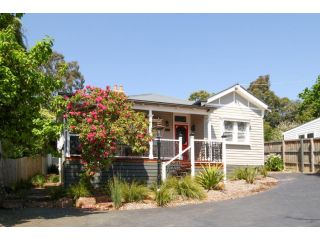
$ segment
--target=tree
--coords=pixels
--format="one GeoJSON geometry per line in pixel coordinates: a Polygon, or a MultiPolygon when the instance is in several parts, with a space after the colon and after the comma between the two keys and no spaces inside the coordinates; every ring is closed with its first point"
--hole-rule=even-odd
{"type": "Polygon", "coordinates": [[[204,90],[201,90],[194,92],[190,94],[189,99],[191,101],[195,101],[199,100],[204,101],[208,99],[210,97],[214,95],[214,93],[210,93],[204,90]]]}
{"type": "Polygon", "coordinates": [[[67,117],[69,131],[79,134],[82,153],[82,158],[88,171],[97,171],[108,166],[116,150],[118,144],[123,144],[131,146],[134,152],[143,152],[147,151],[151,138],[148,133],[148,121],[143,113],[132,110],[132,103],[128,102],[125,93],[112,91],[108,87],[104,90],[94,87],[87,86],[85,89],[76,91],[75,95],[68,99],[67,104],[67,113],[65,117],[67,117]]]}
{"type": "Polygon", "coordinates": [[[304,91],[299,94],[299,96],[302,100],[301,104],[299,108],[299,117],[303,123],[314,119],[320,117],[320,75],[319,75],[314,85],[309,89],[310,88],[305,88],[304,91]]]}
{"type": "MultiPolygon", "coordinates": [[[[0,19],[6,19],[7,26],[1,20],[0,41],[0,134],[0,140],[6,153],[17,157],[29,154],[32,149],[33,131],[36,126],[34,120],[41,116],[40,110],[53,96],[51,94],[61,88],[61,82],[58,75],[54,77],[44,74],[40,69],[49,59],[52,53],[53,40],[49,38],[44,39],[28,50],[24,46],[21,42],[21,38],[18,33],[16,22],[19,22],[22,15],[17,15],[11,14],[11,18],[8,14],[1,14],[0,19]]],[[[59,70],[63,73],[63,67],[59,70]]]]}
{"type": "Polygon", "coordinates": [[[61,78],[63,85],[62,89],[58,90],[67,93],[72,93],[76,91],[77,90],[83,89],[85,80],[84,79],[83,75],[81,74],[79,65],[77,61],[66,62],[63,55],[59,53],[55,52],[54,51],[47,63],[43,65],[43,70],[47,75],[51,77],[55,77],[61,73],[59,73],[61,66],[66,66],[66,70],[61,78]]]}

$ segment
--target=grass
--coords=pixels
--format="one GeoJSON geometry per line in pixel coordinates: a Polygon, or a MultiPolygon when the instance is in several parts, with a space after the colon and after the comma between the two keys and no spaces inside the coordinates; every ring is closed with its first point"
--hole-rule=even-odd
{"type": "Polygon", "coordinates": [[[207,168],[203,167],[203,170],[197,175],[196,179],[197,181],[204,189],[209,190],[217,190],[220,182],[223,180],[224,175],[220,168],[216,167],[211,167],[211,166],[207,168]]]}
{"type": "Polygon", "coordinates": [[[69,189],[67,191],[68,195],[72,197],[75,200],[81,197],[87,197],[91,195],[91,192],[89,188],[84,184],[80,182],[76,184],[69,187],[69,189]]]}
{"type": "Polygon", "coordinates": [[[59,180],[59,175],[54,174],[51,174],[47,175],[47,180],[45,180],[49,183],[58,183],[60,179],[59,180]]]}
{"type": "Polygon", "coordinates": [[[244,168],[238,168],[234,170],[232,179],[244,180],[248,183],[253,184],[256,179],[257,175],[258,172],[256,168],[251,167],[248,167],[244,168]]]}
{"type": "Polygon", "coordinates": [[[140,202],[147,198],[148,197],[150,192],[148,188],[145,186],[137,183],[137,182],[133,182],[130,184],[126,184],[128,183],[123,184],[123,197],[125,202],[140,202]]]}
{"type": "Polygon", "coordinates": [[[50,197],[52,200],[56,200],[66,196],[67,194],[67,193],[66,189],[62,186],[57,186],[59,187],[54,187],[50,188],[49,193],[50,197]]]}
{"type": "Polygon", "coordinates": [[[186,176],[178,182],[176,189],[178,194],[180,195],[184,198],[198,199],[201,200],[205,198],[206,196],[200,184],[192,178],[190,177],[192,176],[186,176]]]}
{"type": "Polygon", "coordinates": [[[118,209],[122,206],[123,199],[123,195],[124,183],[119,179],[114,177],[114,178],[108,181],[107,186],[108,192],[111,198],[115,208],[118,209]]]}
{"type": "Polygon", "coordinates": [[[38,187],[43,187],[46,181],[46,179],[44,175],[42,174],[37,174],[31,178],[31,182],[33,186],[38,187]]]}

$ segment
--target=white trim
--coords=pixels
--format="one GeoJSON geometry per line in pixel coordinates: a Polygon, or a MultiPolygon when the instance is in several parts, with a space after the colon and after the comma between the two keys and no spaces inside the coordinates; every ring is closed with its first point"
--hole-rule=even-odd
{"type": "Polygon", "coordinates": [[[165,112],[181,114],[186,114],[203,115],[207,115],[207,109],[191,108],[176,107],[175,105],[174,107],[159,105],[140,104],[134,104],[133,109],[138,110],[151,110],[161,112],[165,112]]]}
{"type": "MultiPolygon", "coordinates": [[[[222,97],[230,93],[234,92],[234,94],[236,93],[243,97],[247,100],[250,101],[261,108],[261,109],[268,110],[268,106],[260,100],[245,90],[239,85],[236,85],[226,90],[221,92],[218,94],[211,97],[207,100],[207,103],[209,103],[221,98],[222,97]]],[[[235,98],[234,96],[234,100],[235,102],[235,98]]]]}

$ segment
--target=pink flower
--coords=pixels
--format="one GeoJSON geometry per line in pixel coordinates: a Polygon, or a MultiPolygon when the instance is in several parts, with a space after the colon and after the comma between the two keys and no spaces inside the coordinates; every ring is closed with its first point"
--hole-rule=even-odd
{"type": "Polygon", "coordinates": [[[96,98],[96,102],[98,103],[102,101],[103,99],[103,98],[99,96],[99,97],[96,98]]]}
{"type": "Polygon", "coordinates": [[[75,129],[77,127],[73,125],[72,126],[71,124],[70,129],[75,129]]]}
{"type": "Polygon", "coordinates": [[[91,87],[92,86],[88,85],[87,84],[86,89],[90,89],[91,87]]]}
{"type": "Polygon", "coordinates": [[[87,119],[87,123],[92,123],[93,122],[92,118],[87,118],[86,121],[87,119]]]}
{"type": "Polygon", "coordinates": [[[98,106],[100,108],[103,110],[106,110],[106,106],[102,105],[104,104],[99,103],[98,106]]]}
{"type": "Polygon", "coordinates": [[[72,107],[72,103],[68,103],[67,108],[69,110],[71,110],[72,107]]]}

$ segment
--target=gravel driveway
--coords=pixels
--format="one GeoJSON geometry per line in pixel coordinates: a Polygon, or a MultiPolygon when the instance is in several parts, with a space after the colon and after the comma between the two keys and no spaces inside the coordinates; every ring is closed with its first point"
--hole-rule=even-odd
{"type": "Polygon", "coordinates": [[[7,226],[99,226],[192,226],[196,227],[201,226],[304,226],[320,226],[320,175],[286,174],[274,174],[273,176],[279,179],[279,185],[268,191],[251,196],[238,199],[219,202],[207,203],[171,208],[162,208],[143,210],[119,211],[115,211],[104,213],[92,213],[79,210],[61,209],[34,209],[10,210],[0,210],[0,225],[7,226]]]}

